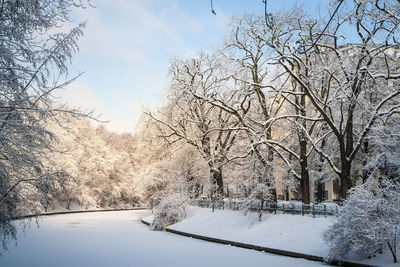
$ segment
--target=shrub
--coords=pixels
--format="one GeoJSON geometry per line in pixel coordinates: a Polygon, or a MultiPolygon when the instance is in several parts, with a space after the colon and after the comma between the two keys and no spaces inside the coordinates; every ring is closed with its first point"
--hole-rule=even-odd
{"type": "Polygon", "coordinates": [[[188,206],[185,200],[178,194],[172,194],[162,198],[159,204],[155,209],[154,215],[154,219],[151,225],[151,229],[156,230],[163,230],[167,225],[171,225],[176,223],[184,219],[188,216],[188,206]]]}
{"type": "Polygon", "coordinates": [[[398,234],[400,222],[400,189],[398,183],[388,178],[383,177],[379,179],[371,178],[364,184],[351,189],[348,196],[340,210],[339,216],[337,220],[322,236],[327,243],[330,248],[326,261],[342,260],[347,254],[352,252],[362,258],[370,258],[389,250],[393,257],[395,263],[397,260],[397,252],[398,234]]]}

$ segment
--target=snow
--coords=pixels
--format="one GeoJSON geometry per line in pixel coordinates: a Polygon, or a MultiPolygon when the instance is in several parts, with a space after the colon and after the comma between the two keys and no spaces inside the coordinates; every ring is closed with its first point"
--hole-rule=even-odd
{"type": "MultiPolygon", "coordinates": [[[[191,207],[193,216],[169,227],[175,230],[233,241],[296,252],[325,257],[328,252],[328,248],[321,236],[322,232],[328,228],[334,221],[336,217],[318,217],[314,218],[309,216],[278,214],[263,214],[263,221],[259,222],[257,213],[249,213],[245,217],[241,211],[223,210],[217,210],[213,213],[210,209],[205,208],[191,207]]],[[[345,258],[349,261],[366,264],[374,266],[398,266],[398,264],[394,264],[389,254],[365,260],[359,260],[355,258],[345,258]]],[[[152,215],[142,218],[148,222],[152,222],[152,215]]]]}
{"type": "Polygon", "coordinates": [[[324,243],[321,236],[322,231],[334,222],[331,217],[321,217],[313,218],[309,216],[290,215],[282,214],[263,214],[263,219],[260,224],[257,213],[250,213],[245,217],[242,212],[229,210],[217,210],[213,213],[210,209],[194,208],[194,216],[172,226],[169,228],[181,231],[240,242],[267,247],[320,256],[326,256],[328,248],[324,243]]]}
{"type": "Polygon", "coordinates": [[[34,224],[25,231],[25,235],[19,230],[17,247],[11,246],[8,252],[0,260],[0,266],[28,266],[32,267],[39,266],[94,266],[98,267],[105,266],[194,266],[267,266],[321,266],[322,263],[280,256],[193,239],[169,233],[157,231],[152,231],[145,225],[140,222],[140,217],[151,215],[149,211],[119,211],[117,212],[102,212],[58,215],[42,217],[39,229],[34,224]]]}

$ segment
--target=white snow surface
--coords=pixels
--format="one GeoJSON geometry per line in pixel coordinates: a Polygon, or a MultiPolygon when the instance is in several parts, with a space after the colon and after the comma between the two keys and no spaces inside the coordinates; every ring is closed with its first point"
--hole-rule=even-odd
{"type": "MultiPolygon", "coordinates": [[[[134,266],[143,267],[150,266],[154,267],[199,266],[231,266],[322,266],[322,263],[280,256],[193,239],[165,232],[152,231],[145,225],[140,222],[140,218],[149,215],[150,211],[119,211],[117,212],[102,212],[58,215],[42,217],[38,229],[34,223],[24,233],[19,229],[17,246],[10,245],[9,251],[0,259],[0,266],[12,267],[17,266],[43,267],[50,266],[94,266],[98,267],[107,266],[134,266]]],[[[204,209],[204,216],[209,212],[204,209]]],[[[216,212],[222,215],[226,212],[216,212]]]]}
{"type": "Polygon", "coordinates": [[[171,229],[229,240],[267,247],[320,256],[326,256],[328,248],[324,243],[322,239],[321,234],[333,221],[331,217],[321,217],[313,218],[309,216],[290,215],[282,214],[263,214],[262,222],[258,221],[258,213],[249,213],[245,217],[241,211],[223,210],[216,210],[212,213],[211,209],[193,208],[193,216],[185,220],[170,227],[171,229]]]}
{"type": "MultiPolygon", "coordinates": [[[[245,217],[242,211],[222,210],[216,210],[213,212],[208,208],[191,207],[191,212],[193,216],[169,227],[169,228],[185,232],[255,245],[314,255],[323,257],[327,254],[328,248],[321,235],[334,221],[334,217],[318,217],[314,218],[309,216],[278,214],[263,214],[262,221],[258,221],[258,213],[249,213],[245,217]]],[[[360,260],[354,257],[346,258],[346,260],[376,266],[400,266],[394,263],[389,254],[365,260],[360,260]]],[[[148,222],[152,222],[152,215],[142,218],[148,222]]]]}

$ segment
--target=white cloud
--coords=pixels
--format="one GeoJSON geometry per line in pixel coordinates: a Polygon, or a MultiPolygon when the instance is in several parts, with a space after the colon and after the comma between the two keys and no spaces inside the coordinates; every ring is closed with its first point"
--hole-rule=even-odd
{"type": "Polygon", "coordinates": [[[77,81],[75,81],[66,88],[56,91],[54,95],[57,97],[59,103],[63,104],[67,104],[70,108],[79,108],[86,112],[89,111],[96,110],[96,114],[97,113],[101,112],[101,105],[96,95],[96,91],[85,85],[77,81]]]}
{"type": "Polygon", "coordinates": [[[110,121],[105,125],[109,128],[119,132],[122,131],[128,131],[123,124],[114,121],[115,114],[110,111],[108,107],[102,104],[97,95],[95,90],[84,84],[79,82],[74,82],[67,87],[62,90],[56,91],[54,95],[56,98],[58,103],[65,105],[70,108],[78,109],[84,113],[93,112],[94,118],[99,116],[99,120],[104,121],[110,121]]]}
{"type": "MultiPolygon", "coordinates": [[[[97,0],[96,7],[77,11],[74,15],[76,22],[87,20],[88,22],[85,34],[79,42],[80,46],[80,53],[76,56],[74,68],[80,70],[87,70],[87,73],[80,77],[78,82],[73,83],[62,95],[62,100],[76,106],[89,110],[95,109],[97,114],[104,113],[102,119],[112,121],[106,126],[111,130],[120,132],[133,130],[135,120],[140,116],[142,104],[147,103],[151,107],[161,103],[158,96],[163,94],[168,82],[167,75],[170,57],[185,57],[194,55],[209,35],[210,22],[181,8],[177,0],[162,1],[156,0],[97,0]]],[[[225,20],[221,17],[213,27],[220,28],[220,20],[225,20]]]]}
{"type": "Polygon", "coordinates": [[[143,61],[149,58],[150,48],[179,51],[185,44],[183,35],[188,32],[193,33],[200,33],[204,31],[203,27],[199,20],[179,8],[175,1],[168,1],[168,4],[160,4],[159,1],[150,1],[136,0],[138,1],[124,0],[106,1],[102,0],[96,4],[97,8],[79,10],[75,16],[77,21],[82,21],[87,20],[88,23],[85,32],[85,36],[80,39],[81,52],[98,53],[99,56],[111,56],[134,62],[143,61]]]}

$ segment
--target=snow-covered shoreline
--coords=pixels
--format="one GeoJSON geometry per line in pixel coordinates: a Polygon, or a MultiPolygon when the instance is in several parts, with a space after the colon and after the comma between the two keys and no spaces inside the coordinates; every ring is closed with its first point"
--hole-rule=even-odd
{"type": "MultiPolygon", "coordinates": [[[[321,237],[322,233],[334,222],[334,217],[317,217],[282,214],[263,214],[263,220],[260,222],[256,213],[250,213],[245,217],[241,211],[223,210],[216,210],[213,212],[209,209],[205,208],[191,207],[191,216],[184,220],[168,227],[169,229],[204,236],[222,239],[237,242],[306,254],[315,256],[324,257],[328,251],[328,247],[321,237]]],[[[350,258],[346,259],[354,262],[377,266],[395,266],[388,254],[371,259],[359,261],[355,258],[350,258]]],[[[146,222],[151,223],[154,215],[152,215],[141,218],[146,222]]]]}
{"type": "Polygon", "coordinates": [[[262,223],[258,219],[258,214],[254,213],[249,213],[246,217],[240,211],[224,210],[216,210],[213,213],[210,209],[194,208],[193,216],[179,223],[170,226],[171,229],[202,235],[211,236],[223,239],[228,239],[233,241],[247,243],[266,247],[270,247],[318,256],[324,256],[327,252],[327,246],[323,244],[321,233],[333,222],[332,218],[313,218],[309,216],[304,216],[280,214],[263,214],[262,223]]]}

